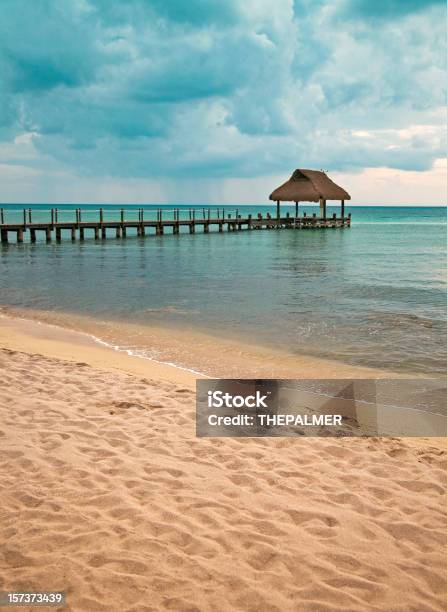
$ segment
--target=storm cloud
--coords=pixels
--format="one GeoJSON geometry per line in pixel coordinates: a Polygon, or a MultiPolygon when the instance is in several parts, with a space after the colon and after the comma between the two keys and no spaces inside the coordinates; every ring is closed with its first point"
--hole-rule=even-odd
{"type": "Polygon", "coordinates": [[[120,3],[107,0],[3,0],[0,6],[0,162],[43,171],[48,166],[66,168],[80,176],[108,176],[130,178],[253,177],[277,174],[291,167],[304,166],[354,172],[377,167],[419,171],[429,169],[436,159],[447,157],[445,110],[447,99],[447,4],[440,1],[368,1],[255,0],[222,2],[215,0],[129,0],[120,3]],[[25,138],[32,144],[33,155],[23,144],[25,138]]]}

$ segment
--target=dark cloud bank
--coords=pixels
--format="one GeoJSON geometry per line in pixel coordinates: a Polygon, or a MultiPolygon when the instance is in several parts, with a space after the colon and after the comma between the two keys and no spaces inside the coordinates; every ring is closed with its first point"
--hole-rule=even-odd
{"type": "Polygon", "coordinates": [[[230,177],[274,174],[296,164],[346,171],[379,166],[418,170],[428,169],[436,158],[446,156],[445,106],[447,93],[446,42],[447,7],[446,2],[339,0],[329,2],[268,0],[225,2],[210,0],[128,0],[122,3],[103,0],[44,1],[3,0],[0,6],[0,137],[5,143],[24,133],[35,133],[34,143],[44,159],[53,158],[79,173],[95,176],[109,174],[126,177],[230,177]]]}

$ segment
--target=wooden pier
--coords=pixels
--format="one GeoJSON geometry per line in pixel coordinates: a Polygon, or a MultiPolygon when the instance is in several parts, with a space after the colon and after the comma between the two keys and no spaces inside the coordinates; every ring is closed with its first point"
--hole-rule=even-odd
{"type": "Polygon", "coordinates": [[[163,235],[167,229],[172,234],[181,234],[181,228],[187,228],[183,233],[195,233],[196,228],[201,228],[204,233],[208,233],[211,226],[220,232],[229,231],[271,229],[322,229],[351,227],[351,214],[345,216],[344,211],[338,218],[335,214],[326,218],[326,208],[323,216],[318,217],[314,214],[308,217],[305,212],[302,216],[289,215],[272,217],[268,212],[264,217],[260,212],[255,216],[250,214],[243,216],[238,210],[233,213],[226,213],[224,209],[174,209],[170,211],[139,208],[134,219],[125,219],[125,209],[118,211],[119,218],[112,220],[105,220],[105,210],[100,208],[97,220],[83,220],[83,215],[91,215],[92,211],[74,209],[74,219],[70,221],[59,219],[62,212],[65,216],[68,212],[55,208],[48,211],[48,222],[33,222],[33,213],[43,213],[29,208],[23,210],[23,218],[21,222],[6,223],[6,211],[0,208],[0,233],[1,243],[8,243],[9,233],[15,234],[18,243],[24,242],[24,237],[29,231],[29,241],[34,244],[38,232],[43,233],[47,243],[54,239],[61,241],[63,230],[72,241],[85,239],[85,230],[93,230],[94,239],[105,239],[110,232],[115,238],[125,238],[128,229],[134,229],[140,238],[146,234],[163,235]],[[167,212],[171,213],[168,219],[167,212]]]}

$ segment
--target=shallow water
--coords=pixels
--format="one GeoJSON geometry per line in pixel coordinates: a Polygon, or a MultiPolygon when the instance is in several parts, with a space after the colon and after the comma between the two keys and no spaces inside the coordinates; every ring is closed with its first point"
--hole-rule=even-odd
{"type": "MultiPolygon", "coordinates": [[[[352,229],[312,231],[256,231],[138,238],[95,240],[71,243],[65,236],[61,244],[8,244],[0,248],[0,303],[6,306],[84,315],[113,323],[106,327],[114,343],[148,351],[146,335],[126,337],[121,323],[132,322],[144,327],[161,326],[186,329],[281,350],[290,354],[305,354],[398,371],[416,371],[431,375],[446,374],[447,367],[447,208],[352,207],[352,229]]],[[[21,217],[23,206],[5,207],[6,222],[21,217]]],[[[239,207],[239,212],[265,213],[273,207],[239,207]]],[[[33,220],[44,219],[46,206],[33,207],[33,220]]],[[[74,207],[60,205],[59,218],[69,218],[74,207]]],[[[119,207],[106,207],[106,218],[117,218],[119,207]]],[[[312,214],[316,207],[299,207],[312,214]]],[[[227,207],[226,212],[234,215],[236,211],[227,207]]],[[[184,206],[182,214],[189,215],[188,208],[184,206]]],[[[126,218],[133,214],[127,207],[126,218]]]]}

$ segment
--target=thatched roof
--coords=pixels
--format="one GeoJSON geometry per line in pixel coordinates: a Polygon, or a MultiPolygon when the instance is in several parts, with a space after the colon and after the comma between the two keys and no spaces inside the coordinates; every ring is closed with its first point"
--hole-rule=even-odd
{"type": "Polygon", "coordinates": [[[289,180],[272,192],[269,197],[270,200],[278,201],[298,201],[317,202],[321,199],[328,200],[351,200],[350,196],[344,189],[337,185],[322,171],[303,169],[296,169],[289,180]]]}

